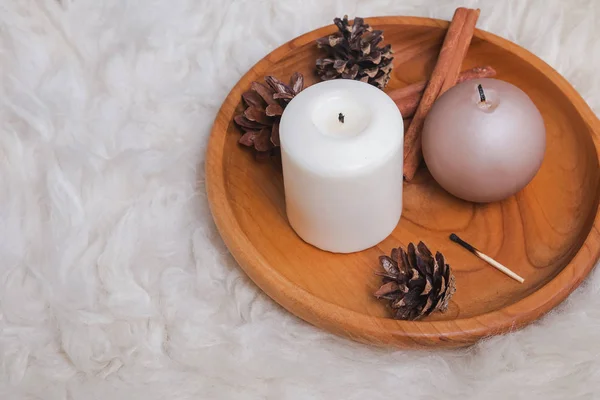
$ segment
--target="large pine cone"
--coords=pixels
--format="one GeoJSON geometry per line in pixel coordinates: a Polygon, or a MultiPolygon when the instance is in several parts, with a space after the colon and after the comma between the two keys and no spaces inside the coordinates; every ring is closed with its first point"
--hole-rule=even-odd
{"type": "Polygon", "coordinates": [[[435,311],[446,312],[450,299],[455,291],[455,280],[449,265],[445,263],[443,255],[437,251],[435,258],[423,242],[419,242],[416,248],[413,243],[409,244],[407,251],[401,248],[392,249],[391,256],[380,256],[380,264],[385,272],[377,274],[383,276],[383,284],[375,294],[377,298],[389,300],[391,307],[394,311],[394,319],[415,320],[428,315],[435,311]]]}
{"type": "Polygon", "coordinates": [[[349,25],[347,14],[343,19],[335,18],[334,22],[339,31],[329,36],[317,39],[317,46],[327,51],[327,57],[317,59],[316,64],[316,71],[322,80],[329,80],[339,78],[358,80],[369,83],[382,89],[386,86],[390,78],[393,60],[391,46],[377,47],[383,39],[383,32],[379,30],[374,30],[359,17],[355,17],[353,25],[349,25]]]}
{"type": "Polygon", "coordinates": [[[238,143],[255,149],[257,158],[266,158],[273,154],[274,150],[279,147],[279,121],[284,109],[288,102],[304,88],[304,76],[296,71],[291,77],[289,86],[272,76],[264,77],[267,85],[257,82],[252,82],[251,89],[241,95],[247,107],[243,113],[235,116],[234,120],[244,132],[238,143]]]}

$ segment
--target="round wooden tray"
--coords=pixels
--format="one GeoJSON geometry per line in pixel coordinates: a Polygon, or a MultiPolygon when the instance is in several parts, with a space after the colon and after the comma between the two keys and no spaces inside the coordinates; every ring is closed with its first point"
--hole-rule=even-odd
{"type": "MultiPolygon", "coordinates": [[[[206,162],[206,185],[211,209],[219,231],[232,254],[251,279],[273,299],[295,315],[321,328],[365,343],[409,347],[456,347],[468,345],[483,337],[511,331],[535,320],[565,299],[593,268],[600,254],[599,219],[598,214],[600,175],[598,152],[600,123],[588,106],[564,78],[541,60],[522,48],[493,34],[477,30],[462,69],[491,64],[498,72],[498,78],[515,84],[530,96],[543,114],[547,129],[547,152],[541,169],[533,181],[520,193],[502,202],[485,205],[477,205],[454,198],[441,189],[423,167],[412,184],[405,184],[403,216],[394,233],[377,246],[358,253],[342,255],[321,251],[303,242],[288,225],[285,212],[282,173],[276,162],[257,163],[250,152],[237,145],[241,133],[231,120],[241,108],[241,95],[253,81],[261,81],[265,75],[274,75],[286,81],[294,70],[303,72],[309,85],[316,82],[313,72],[314,63],[320,53],[313,40],[336,31],[332,25],[301,36],[278,48],[255,65],[235,86],[225,101],[215,121],[208,146],[206,162]],[[381,282],[374,272],[379,270],[378,255],[389,253],[392,248],[422,239],[431,249],[443,252],[455,272],[457,289],[448,311],[416,322],[390,320],[386,304],[371,295],[381,282]],[[455,232],[525,278],[525,284],[517,283],[448,240],[449,232],[455,232]]],[[[366,19],[372,26],[385,32],[385,43],[391,43],[395,52],[393,77],[387,89],[394,89],[427,78],[433,67],[448,25],[446,21],[407,17],[382,17],[366,19]]]]}

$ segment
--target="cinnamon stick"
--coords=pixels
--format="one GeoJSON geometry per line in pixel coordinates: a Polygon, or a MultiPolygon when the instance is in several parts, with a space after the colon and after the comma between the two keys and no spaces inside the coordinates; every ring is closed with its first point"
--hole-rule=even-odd
{"type": "MultiPolygon", "coordinates": [[[[414,114],[422,97],[427,81],[422,81],[407,86],[403,88],[392,90],[388,94],[397,105],[404,119],[411,118],[414,114]]],[[[469,80],[483,78],[491,78],[497,75],[494,68],[490,66],[483,66],[481,67],[477,67],[461,72],[456,82],[457,84],[469,80]]]]}
{"type": "Polygon", "coordinates": [[[479,8],[474,10],[469,10],[464,26],[459,38],[456,50],[449,67],[448,74],[440,91],[439,97],[449,89],[457,84],[457,81],[459,77],[461,67],[469,47],[475,30],[475,26],[480,13],[479,8]]]}
{"type": "Polygon", "coordinates": [[[409,181],[412,179],[421,160],[421,150],[420,135],[425,117],[434,102],[437,98],[444,81],[447,75],[448,68],[457,44],[469,10],[461,7],[456,10],[448,29],[436,64],[418,107],[409,128],[404,137],[404,173],[405,179],[409,181]]]}
{"type": "Polygon", "coordinates": [[[396,101],[395,102],[402,115],[403,119],[412,118],[414,115],[423,95],[423,91],[419,93],[415,93],[407,97],[402,98],[396,101]]]}
{"type": "MultiPolygon", "coordinates": [[[[407,181],[412,180],[422,160],[421,143],[421,133],[425,118],[434,102],[439,96],[450,71],[451,66],[456,64],[461,65],[465,55],[462,50],[465,46],[466,41],[470,42],[472,35],[462,33],[467,23],[475,25],[477,18],[468,17],[475,12],[477,17],[480,11],[461,7],[456,10],[449,27],[434,69],[415,114],[404,139],[404,176],[407,181]]],[[[450,76],[449,83],[450,87],[456,83],[456,78],[450,76]]],[[[467,32],[473,32],[474,28],[467,27],[467,32]]]]}

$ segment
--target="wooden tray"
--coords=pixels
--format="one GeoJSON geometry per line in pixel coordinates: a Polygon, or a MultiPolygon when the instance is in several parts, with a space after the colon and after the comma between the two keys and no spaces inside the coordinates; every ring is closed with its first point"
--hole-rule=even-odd
{"type": "MultiPolygon", "coordinates": [[[[294,70],[306,75],[308,85],[316,82],[313,73],[314,62],[320,53],[313,40],[336,31],[333,24],[301,36],[278,48],[255,65],[235,86],[220,109],[212,130],[206,157],[206,185],[212,213],[223,239],[237,261],[254,282],[272,298],[295,315],[321,328],[365,343],[409,347],[456,347],[468,345],[483,337],[510,331],[532,322],[564,300],[593,268],[600,254],[599,219],[598,214],[600,174],[598,153],[600,122],[576,91],[553,69],[523,48],[492,34],[477,30],[462,69],[488,64],[497,69],[499,78],[513,83],[528,93],[544,115],[547,130],[547,151],[543,165],[535,178],[521,193],[500,203],[477,205],[457,199],[443,191],[431,178],[426,169],[422,169],[413,183],[405,184],[403,217],[393,234],[377,246],[359,253],[340,255],[321,251],[303,242],[288,225],[285,212],[282,175],[277,163],[256,163],[248,150],[238,147],[240,132],[231,119],[241,108],[241,94],[255,81],[272,74],[286,81],[294,70]],[[419,239],[445,254],[456,275],[457,291],[447,312],[416,322],[397,321],[389,318],[385,303],[372,297],[381,280],[373,273],[378,270],[378,255],[390,253],[391,248],[419,239]],[[487,265],[448,240],[449,232],[455,232],[525,278],[525,284],[519,284],[487,265]]],[[[432,69],[448,25],[446,21],[407,17],[367,18],[371,25],[385,32],[385,43],[391,43],[395,52],[393,77],[387,89],[393,89],[427,78],[432,69]]]]}

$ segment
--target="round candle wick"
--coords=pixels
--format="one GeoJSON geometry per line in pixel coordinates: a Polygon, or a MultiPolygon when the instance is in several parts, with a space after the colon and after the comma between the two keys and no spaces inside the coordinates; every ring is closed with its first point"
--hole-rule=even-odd
{"type": "Polygon", "coordinates": [[[478,84],[477,88],[478,88],[480,98],[480,102],[485,103],[486,101],[485,93],[484,92],[483,88],[481,84],[478,84]]]}
{"type": "Polygon", "coordinates": [[[343,113],[339,113],[338,116],[338,118],[339,122],[344,123],[344,119],[345,117],[343,113]]]}

